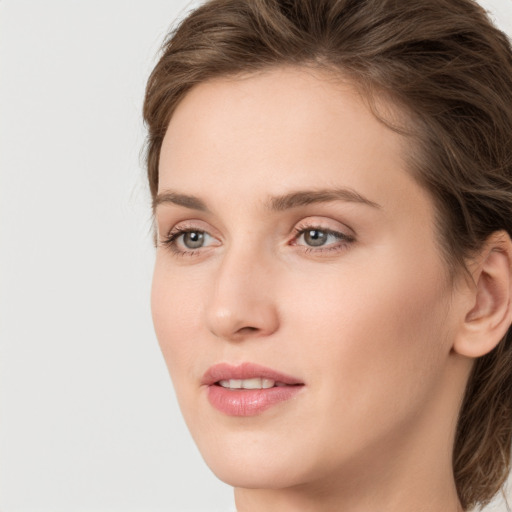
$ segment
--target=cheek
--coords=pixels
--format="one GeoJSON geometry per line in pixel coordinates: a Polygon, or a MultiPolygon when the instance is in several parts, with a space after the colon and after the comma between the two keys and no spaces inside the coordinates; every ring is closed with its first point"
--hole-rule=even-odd
{"type": "Polygon", "coordinates": [[[378,420],[390,427],[402,418],[410,416],[413,409],[422,407],[441,376],[443,359],[449,351],[446,317],[447,295],[443,290],[437,266],[417,266],[423,270],[419,273],[409,265],[368,266],[364,272],[352,272],[341,279],[333,279],[323,284],[323,293],[311,300],[307,325],[316,325],[317,329],[309,329],[305,336],[316,341],[309,356],[311,363],[319,369],[318,385],[324,388],[326,400],[335,400],[331,390],[342,390],[337,400],[341,407],[335,408],[339,417],[335,424],[343,424],[348,411],[360,419],[378,420]]]}
{"type": "Polygon", "coordinates": [[[188,373],[197,356],[197,343],[191,336],[203,325],[198,310],[197,291],[194,287],[194,282],[185,278],[183,274],[175,271],[166,264],[165,257],[157,257],[153,278],[151,294],[151,308],[154,327],[159,344],[175,387],[180,389],[181,376],[188,373]]]}

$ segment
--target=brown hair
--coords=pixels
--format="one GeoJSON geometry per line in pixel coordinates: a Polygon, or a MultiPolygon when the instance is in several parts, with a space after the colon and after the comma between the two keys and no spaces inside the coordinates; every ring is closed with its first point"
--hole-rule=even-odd
{"type": "MultiPolygon", "coordinates": [[[[194,85],[219,76],[248,73],[279,65],[317,66],[349,77],[357,85],[379,117],[373,98],[385,94],[407,115],[411,125],[405,129],[380,120],[414,139],[409,156],[411,171],[432,196],[436,205],[440,245],[451,271],[456,272],[493,232],[504,229],[512,236],[512,49],[506,36],[492,25],[484,10],[472,0],[212,0],[191,13],[170,35],[163,48],[162,56],[149,78],[144,105],[144,117],[149,130],[147,144],[147,168],[151,194],[154,200],[158,187],[158,164],[161,145],[172,114],[178,103],[194,85]]],[[[510,469],[512,429],[512,335],[510,331],[495,349],[475,362],[460,412],[453,454],[453,470],[460,501],[465,509],[488,503],[504,483],[510,469]]]]}

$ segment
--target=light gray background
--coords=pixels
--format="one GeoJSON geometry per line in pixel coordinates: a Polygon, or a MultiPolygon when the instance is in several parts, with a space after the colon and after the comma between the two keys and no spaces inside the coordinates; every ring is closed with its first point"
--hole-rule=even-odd
{"type": "MultiPolygon", "coordinates": [[[[202,461],[182,421],[151,324],[149,298],[153,254],[149,202],[140,156],[144,133],[140,112],[145,83],[166,30],[193,4],[182,0],[0,0],[0,481],[0,511],[5,512],[86,512],[227,511],[232,506],[231,489],[214,478],[202,461]]],[[[512,35],[512,0],[488,0],[482,3],[494,13],[499,25],[512,35]]],[[[495,510],[507,510],[498,503],[495,510]]]]}

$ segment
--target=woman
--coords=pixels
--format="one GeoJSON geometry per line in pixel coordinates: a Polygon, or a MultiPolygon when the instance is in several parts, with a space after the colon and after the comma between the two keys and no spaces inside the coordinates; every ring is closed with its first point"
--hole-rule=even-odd
{"type": "Polygon", "coordinates": [[[500,488],[509,471],[512,424],[511,262],[512,258],[512,54],[508,39],[490,23],[484,11],[472,0],[213,0],[191,13],[171,35],[148,83],[143,113],[149,129],[147,165],[155,216],[157,252],[152,295],[155,328],[187,425],[207,463],[218,477],[235,487],[237,511],[460,511],[486,504],[500,488]]]}

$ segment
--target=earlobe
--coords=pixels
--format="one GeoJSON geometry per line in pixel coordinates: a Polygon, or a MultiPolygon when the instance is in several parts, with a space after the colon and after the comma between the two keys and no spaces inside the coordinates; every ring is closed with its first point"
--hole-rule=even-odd
{"type": "Polygon", "coordinates": [[[504,337],[512,322],[512,242],[508,234],[502,230],[490,236],[475,261],[474,268],[472,272],[474,282],[467,291],[470,295],[470,307],[466,309],[461,327],[455,338],[453,347],[454,351],[467,357],[474,358],[480,357],[491,351],[504,337]]]}

